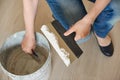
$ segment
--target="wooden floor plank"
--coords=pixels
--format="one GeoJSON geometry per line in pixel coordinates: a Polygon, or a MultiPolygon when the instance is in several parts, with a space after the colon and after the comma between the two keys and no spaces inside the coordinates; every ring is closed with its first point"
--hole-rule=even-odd
{"type": "MultiPolygon", "coordinates": [[[[82,55],[78,60],[73,63],[67,68],[64,64],[60,58],[56,53],[54,49],[51,49],[52,57],[52,70],[51,75],[49,80],[120,80],[120,42],[119,43],[120,39],[119,35],[120,33],[120,22],[118,22],[110,33],[112,38],[115,49],[114,55],[113,56],[109,58],[103,55],[100,51],[95,38],[93,34],[91,38],[91,39],[83,44],[79,44],[82,49],[84,53],[82,55]]],[[[22,0],[0,0],[0,46],[1,46],[7,37],[14,33],[18,31],[24,30],[24,25],[22,11],[22,0]]],[[[42,24],[46,24],[52,21],[53,19],[51,15],[52,15],[50,10],[46,4],[45,0],[40,0],[39,5],[37,16],[35,23],[36,26],[35,27],[36,31],[40,32],[40,27],[42,24]],[[40,4],[41,2],[41,6],[40,4]]],[[[0,68],[0,80],[10,80],[10,78],[4,75],[0,68]]],[[[88,0],[85,0],[85,4],[88,4],[87,7],[87,8],[92,5],[90,3],[90,6],[87,1],[88,0]]]]}

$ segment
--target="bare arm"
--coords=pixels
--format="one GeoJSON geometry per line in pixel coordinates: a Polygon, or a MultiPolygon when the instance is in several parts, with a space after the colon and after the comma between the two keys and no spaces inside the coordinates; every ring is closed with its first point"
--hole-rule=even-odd
{"type": "Polygon", "coordinates": [[[103,10],[110,2],[112,0],[96,0],[96,1],[93,7],[90,11],[85,17],[87,19],[92,23],[94,22],[94,21],[97,17],[103,10]]]}
{"type": "Polygon", "coordinates": [[[34,32],[34,21],[36,13],[37,8],[38,0],[23,0],[23,6],[24,8],[23,9],[24,19],[26,32],[29,33],[33,34],[34,32]]]}
{"type": "Polygon", "coordinates": [[[63,34],[66,36],[72,33],[72,32],[76,32],[75,40],[77,40],[83,38],[88,35],[91,29],[91,26],[97,17],[102,11],[110,2],[112,0],[96,0],[96,1],[93,7],[88,14],[84,17],[82,18],[84,19],[82,19],[77,22],[66,32],[63,34]]]}
{"type": "Polygon", "coordinates": [[[23,0],[23,11],[25,26],[25,32],[26,30],[25,36],[22,42],[22,49],[27,53],[32,53],[31,50],[35,48],[35,43],[34,28],[34,22],[36,14],[37,8],[38,0],[23,0]]]}

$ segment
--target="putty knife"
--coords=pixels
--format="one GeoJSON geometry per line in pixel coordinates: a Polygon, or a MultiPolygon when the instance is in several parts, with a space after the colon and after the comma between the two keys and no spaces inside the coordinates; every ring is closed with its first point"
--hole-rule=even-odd
{"type": "Polygon", "coordinates": [[[52,46],[58,54],[65,64],[67,66],[68,66],[74,61],[80,57],[83,52],[79,46],[77,44],[75,40],[74,42],[74,39],[75,33],[72,34],[68,36],[65,36],[63,35],[65,31],[66,31],[63,27],[59,22],[55,20],[55,21],[52,22],[52,24],[43,25],[41,28],[41,30],[48,40],[52,46]],[[54,35],[56,37],[56,41],[54,37],[54,35]]]}
{"type": "Polygon", "coordinates": [[[37,53],[32,49],[32,54],[30,54],[33,59],[39,63],[40,63],[41,60],[40,59],[37,53]]]}

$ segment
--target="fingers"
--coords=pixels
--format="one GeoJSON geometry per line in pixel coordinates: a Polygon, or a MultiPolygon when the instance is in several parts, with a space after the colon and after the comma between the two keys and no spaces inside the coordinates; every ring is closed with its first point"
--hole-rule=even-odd
{"type": "Polygon", "coordinates": [[[32,54],[32,48],[26,47],[22,44],[22,46],[21,46],[23,51],[26,53],[31,54],[32,54]]]}
{"type": "Polygon", "coordinates": [[[64,33],[64,36],[67,36],[74,32],[75,32],[75,28],[73,27],[72,27],[64,33]]]}
{"type": "Polygon", "coordinates": [[[76,28],[74,27],[72,27],[64,33],[64,36],[67,36],[74,32],[76,32],[76,34],[74,40],[76,41],[80,39],[81,39],[81,37],[79,33],[78,35],[76,28]]]}
{"type": "Polygon", "coordinates": [[[28,54],[32,54],[32,50],[36,49],[34,48],[22,48],[24,52],[28,54]]]}
{"type": "Polygon", "coordinates": [[[74,40],[76,41],[82,38],[79,34],[76,34],[74,40]]]}
{"type": "Polygon", "coordinates": [[[32,54],[32,50],[34,50],[36,46],[35,47],[36,43],[35,40],[31,40],[26,38],[24,38],[21,44],[22,50],[26,53],[32,54]]]}
{"type": "Polygon", "coordinates": [[[76,41],[80,39],[84,38],[89,34],[79,33],[76,31],[76,34],[74,40],[76,41]]]}
{"type": "Polygon", "coordinates": [[[74,27],[71,27],[69,30],[64,33],[64,36],[67,36],[74,32],[77,34],[75,36],[74,39],[76,41],[84,37],[83,33],[82,35],[81,32],[74,27]]]}
{"type": "Polygon", "coordinates": [[[32,54],[32,50],[27,49],[23,49],[24,52],[28,54],[32,54]]]}

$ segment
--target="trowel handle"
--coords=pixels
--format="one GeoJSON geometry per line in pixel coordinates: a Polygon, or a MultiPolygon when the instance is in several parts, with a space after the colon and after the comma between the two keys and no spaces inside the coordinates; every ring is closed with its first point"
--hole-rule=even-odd
{"type": "Polygon", "coordinates": [[[32,48],[32,52],[34,56],[38,57],[38,56],[34,50],[32,48]]]}

